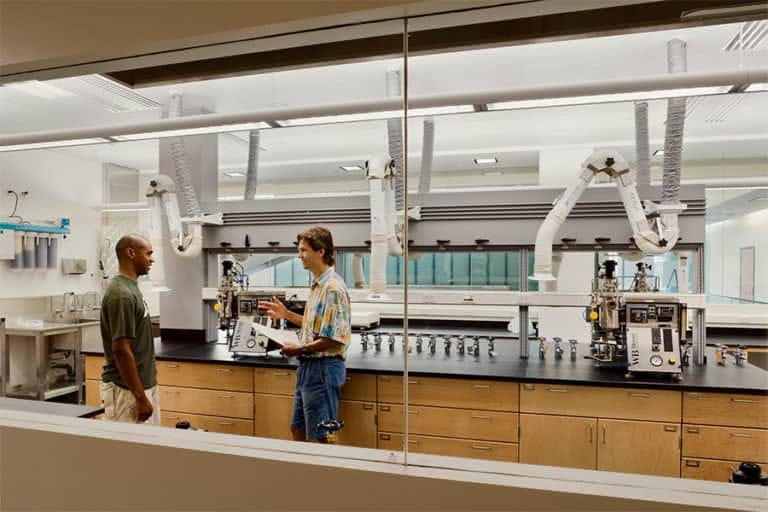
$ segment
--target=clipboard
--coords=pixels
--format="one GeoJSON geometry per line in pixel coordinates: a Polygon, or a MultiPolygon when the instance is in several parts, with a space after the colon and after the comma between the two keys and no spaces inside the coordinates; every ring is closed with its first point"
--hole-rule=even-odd
{"type": "Polygon", "coordinates": [[[295,331],[286,329],[276,329],[257,323],[253,323],[251,327],[257,333],[267,337],[270,341],[269,351],[278,348],[282,349],[283,345],[288,344],[298,344],[299,342],[298,336],[295,331]],[[277,347],[272,348],[274,343],[277,347]]]}

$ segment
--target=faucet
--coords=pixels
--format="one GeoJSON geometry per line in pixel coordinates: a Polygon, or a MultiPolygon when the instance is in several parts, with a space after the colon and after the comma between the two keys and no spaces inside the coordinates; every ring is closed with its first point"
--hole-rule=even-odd
{"type": "Polygon", "coordinates": [[[716,344],[716,360],[718,365],[725,366],[727,357],[727,346],[723,344],[716,344]]]}
{"type": "Polygon", "coordinates": [[[364,331],[361,335],[361,342],[363,352],[368,350],[368,342],[369,344],[368,334],[364,331]]]}
{"type": "Polygon", "coordinates": [[[743,345],[738,345],[736,349],[734,350],[733,354],[737,366],[743,366],[745,361],[746,361],[747,357],[746,347],[743,345]]]}
{"type": "Polygon", "coordinates": [[[88,304],[87,297],[94,297],[93,305],[90,306],[89,309],[92,310],[100,309],[100,301],[101,297],[98,291],[89,291],[82,295],[81,300],[81,306],[84,310],[86,304],[88,304]]]}
{"type": "Polygon", "coordinates": [[[376,352],[380,352],[381,348],[382,338],[381,340],[381,335],[378,331],[374,336],[374,343],[376,352]]]}
{"type": "Polygon", "coordinates": [[[555,342],[555,360],[562,359],[562,358],[564,351],[562,347],[561,346],[562,339],[559,337],[552,337],[555,342]]]}
{"type": "Polygon", "coordinates": [[[393,353],[395,350],[395,335],[392,333],[390,333],[388,338],[389,352],[393,353]]]}
{"type": "Polygon", "coordinates": [[[539,358],[543,360],[544,358],[545,360],[546,352],[546,347],[545,342],[546,338],[542,336],[543,337],[539,337],[539,358]]]}
{"type": "Polygon", "coordinates": [[[465,337],[464,335],[460,335],[457,342],[457,348],[458,354],[463,356],[465,353],[465,337]]]}
{"type": "Polygon", "coordinates": [[[433,355],[434,355],[436,351],[436,336],[434,335],[430,335],[429,338],[428,344],[428,348],[432,356],[433,355]]]}
{"type": "Polygon", "coordinates": [[[450,354],[450,349],[452,341],[450,336],[446,336],[444,342],[445,353],[448,357],[450,354]]]}
{"type": "Polygon", "coordinates": [[[421,333],[418,333],[416,337],[416,349],[417,353],[421,353],[422,351],[423,340],[422,335],[421,333]]]}
{"type": "Polygon", "coordinates": [[[683,348],[682,361],[682,366],[686,367],[690,365],[692,353],[692,345],[691,343],[687,343],[683,348]]]}
{"type": "Polygon", "coordinates": [[[471,354],[475,357],[479,357],[480,348],[479,341],[479,337],[474,335],[473,339],[473,343],[471,347],[469,349],[470,354],[471,354]]]}
{"type": "Polygon", "coordinates": [[[488,340],[488,354],[490,358],[496,357],[495,347],[494,344],[495,338],[489,335],[488,340]]]}
{"type": "Polygon", "coordinates": [[[575,339],[569,339],[570,349],[570,358],[573,362],[574,361],[576,360],[577,352],[577,340],[575,339]]]}

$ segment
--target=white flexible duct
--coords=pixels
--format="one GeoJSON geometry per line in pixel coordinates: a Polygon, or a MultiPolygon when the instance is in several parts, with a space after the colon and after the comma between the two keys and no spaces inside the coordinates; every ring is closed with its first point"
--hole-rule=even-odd
{"type": "Polygon", "coordinates": [[[260,133],[257,129],[249,132],[249,145],[248,162],[246,174],[244,197],[245,200],[253,200],[256,193],[259,150],[260,133]]]}
{"type": "MultiPolygon", "coordinates": [[[[169,176],[159,175],[151,178],[147,191],[146,196],[155,201],[155,206],[152,211],[159,210],[161,205],[165,211],[168,221],[171,246],[176,255],[185,258],[192,258],[198,256],[201,252],[203,243],[202,238],[202,221],[187,222],[188,234],[184,233],[182,221],[180,217],[174,182],[169,176]]],[[[162,243],[161,222],[153,222],[153,238],[158,239],[162,243]]]]}
{"type": "Polygon", "coordinates": [[[162,224],[163,210],[161,202],[158,197],[149,197],[148,201],[151,208],[152,215],[151,220],[152,224],[150,240],[153,248],[153,255],[155,262],[151,267],[149,276],[152,284],[152,291],[158,292],[169,291],[165,278],[164,263],[165,265],[164,250],[164,246],[165,242],[162,236],[162,224]]]}
{"type": "MultiPolygon", "coordinates": [[[[681,157],[686,107],[686,98],[673,98],[668,100],[665,138],[663,183],[662,190],[662,204],[677,204],[679,200],[679,193],[681,173],[681,157]]],[[[686,42],[681,39],[674,39],[668,42],[668,73],[683,73],[687,71],[686,42]]]]}
{"type": "MultiPolygon", "coordinates": [[[[188,216],[197,217],[201,215],[201,211],[197,199],[186,158],[186,154],[182,137],[172,137],[170,140],[170,150],[175,169],[177,182],[178,182],[184,202],[185,211],[188,216]]],[[[172,93],[169,102],[169,118],[181,117],[182,113],[182,98],[180,94],[172,93]]]]}
{"type": "Polygon", "coordinates": [[[647,102],[635,102],[635,119],[636,159],[637,164],[636,179],[638,185],[645,186],[649,186],[651,181],[650,176],[650,156],[649,141],[648,118],[648,106],[647,102]]]}
{"type": "Polygon", "coordinates": [[[366,282],[363,265],[363,253],[353,253],[352,258],[352,271],[354,286],[354,288],[360,289],[361,288],[365,288],[366,282]]]}
{"type": "Polygon", "coordinates": [[[539,281],[552,281],[557,279],[552,273],[552,243],[557,232],[568,216],[577,201],[594,177],[595,173],[586,167],[586,161],[578,180],[568,186],[564,193],[558,198],[537,232],[535,247],[534,273],[531,279],[539,281]]]}
{"type": "Polygon", "coordinates": [[[431,180],[434,152],[434,142],[435,128],[434,119],[430,117],[424,119],[423,126],[422,159],[418,189],[419,195],[423,201],[423,195],[429,193],[431,186],[431,180]]]}
{"type": "Polygon", "coordinates": [[[370,191],[371,233],[370,288],[372,295],[378,298],[385,298],[386,285],[386,261],[387,255],[399,256],[403,253],[395,231],[396,216],[392,186],[393,177],[391,161],[380,158],[374,158],[366,162],[370,191]]]}
{"type": "MultiPolygon", "coordinates": [[[[389,153],[395,164],[394,193],[396,210],[401,211],[404,209],[404,179],[403,132],[402,117],[387,119],[388,144],[389,153]]],[[[401,92],[400,69],[388,69],[386,73],[386,92],[388,97],[397,97],[401,96],[401,92]]]]}

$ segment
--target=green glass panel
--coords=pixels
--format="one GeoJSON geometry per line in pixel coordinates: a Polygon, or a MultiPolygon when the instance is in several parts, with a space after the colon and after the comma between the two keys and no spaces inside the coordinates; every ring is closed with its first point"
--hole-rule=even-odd
{"type": "Polygon", "coordinates": [[[485,252],[470,253],[470,284],[473,286],[489,285],[489,254],[485,252]]]}

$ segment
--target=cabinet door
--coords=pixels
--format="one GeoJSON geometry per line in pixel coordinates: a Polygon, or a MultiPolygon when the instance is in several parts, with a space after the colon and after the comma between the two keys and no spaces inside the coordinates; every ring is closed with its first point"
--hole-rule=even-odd
{"type": "Polygon", "coordinates": [[[595,469],[597,461],[597,419],[591,418],[520,414],[520,463],[589,469],[595,469]]]}
{"type": "Polygon", "coordinates": [[[376,410],[375,403],[341,400],[339,404],[339,418],[344,422],[344,426],[337,434],[337,444],[370,448],[376,448],[377,438],[376,415],[376,410]]]}
{"type": "Polygon", "coordinates": [[[93,356],[89,355],[85,357],[85,379],[91,380],[95,380],[100,381],[101,379],[103,366],[105,363],[104,357],[100,356],[93,356]]]}
{"type": "Polygon", "coordinates": [[[254,435],[258,437],[264,437],[280,439],[292,439],[290,428],[290,424],[293,408],[293,396],[276,395],[254,394],[254,435]]]}
{"type": "Polygon", "coordinates": [[[99,407],[101,406],[100,391],[100,385],[101,381],[93,380],[85,380],[85,405],[99,407]]]}
{"type": "Polygon", "coordinates": [[[670,424],[651,422],[612,420],[598,419],[598,449],[597,470],[676,477],[680,477],[680,424],[670,424]]]}

